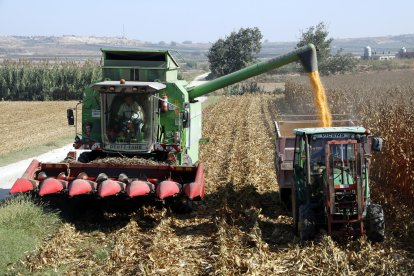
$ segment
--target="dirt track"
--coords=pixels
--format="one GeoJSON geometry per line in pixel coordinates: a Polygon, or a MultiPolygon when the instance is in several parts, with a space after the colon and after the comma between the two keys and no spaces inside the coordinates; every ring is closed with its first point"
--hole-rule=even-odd
{"type": "Polygon", "coordinates": [[[300,245],[293,233],[290,217],[278,202],[278,189],[274,167],[273,119],[277,109],[277,104],[271,95],[224,98],[203,111],[203,137],[210,137],[210,142],[201,146],[201,161],[205,163],[207,169],[205,201],[197,206],[191,215],[175,215],[164,209],[144,207],[135,212],[123,215],[101,214],[83,209],[81,215],[67,220],[58,233],[25,260],[22,264],[35,273],[56,269],[60,272],[102,274],[134,275],[138,274],[185,275],[200,275],[213,274],[226,275],[246,273],[259,275],[278,274],[323,274],[404,273],[413,267],[408,253],[398,249],[398,242],[390,240],[383,245],[371,245],[362,240],[338,245],[324,236],[314,243],[300,245]]]}

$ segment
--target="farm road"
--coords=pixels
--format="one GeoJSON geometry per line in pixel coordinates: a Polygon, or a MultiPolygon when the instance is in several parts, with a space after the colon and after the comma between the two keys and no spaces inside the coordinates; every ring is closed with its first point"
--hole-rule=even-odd
{"type": "Polygon", "coordinates": [[[64,159],[69,150],[73,150],[73,144],[69,144],[65,146],[34,157],[28,158],[12,164],[6,166],[0,167],[0,200],[6,199],[9,195],[9,191],[13,184],[16,179],[22,176],[22,175],[33,159],[36,159],[42,162],[58,162],[64,159]]]}

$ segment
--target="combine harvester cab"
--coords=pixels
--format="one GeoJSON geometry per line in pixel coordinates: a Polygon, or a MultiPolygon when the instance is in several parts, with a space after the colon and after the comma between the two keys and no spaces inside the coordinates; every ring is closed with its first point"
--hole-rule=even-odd
{"type": "Polygon", "coordinates": [[[365,233],[371,241],[382,241],[384,237],[384,218],[381,205],[371,203],[369,184],[370,185],[369,173],[370,161],[373,151],[380,151],[382,146],[382,139],[371,135],[370,131],[356,124],[357,122],[342,115],[333,115],[332,127],[319,127],[320,123],[316,116],[298,115],[281,116],[279,121],[275,122],[276,132],[276,162],[281,201],[291,210],[294,222],[294,226],[302,240],[312,239],[316,234],[319,228],[324,228],[329,235],[342,237],[347,236],[360,236],[365,233]]]}
{"type": "Polygon", "coordinates": [[[44,163],[34,160],[21,178],[17,180],[11,190],[11,194],[33,192],[43,196],[62,194],[71,197],[90,195],[101,197],[119,196],[130,197],[151,196],[163,200],[171,198],[182,198],[186,201],[198,200],[204,197],[204,165],[198,161],[198,151],[202,127],[201,104],[196,98],[227,86],[264,73],[292,62],[301,62],[306,72],[317,72],[316,49],[310,44],[284,55],[252,65],[195,87],[190,87],[186,81],[178,79],[178,64],[169,52],[164,50],[153,50],[102,49],[103,57],[103,79],[86,88],[83,94],[81,128],[77,123],[78,107],[67,110],[68,124],[75,126],[75,149],[86,150],[78,156],[76,152],[70,152],[67,159],[60,163],[44,163]],[[141,162],[132,161],[131,157],[138,157],[141,162]]]}

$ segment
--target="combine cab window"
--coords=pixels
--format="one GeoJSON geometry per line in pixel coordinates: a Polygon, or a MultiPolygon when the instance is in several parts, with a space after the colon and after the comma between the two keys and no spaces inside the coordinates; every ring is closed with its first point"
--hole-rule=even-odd
{"type": "Polygon", "coordinates": [[[137,94],[127,93],[105,93],[103,96],[103,102],[106,110],[103,122],[105,148],[108,150],[121,151],[148,151],[152,145],[154,134],[154,128],[153,124],[154,118],[154,101],[152,95],[148,93],[137,94]]]}

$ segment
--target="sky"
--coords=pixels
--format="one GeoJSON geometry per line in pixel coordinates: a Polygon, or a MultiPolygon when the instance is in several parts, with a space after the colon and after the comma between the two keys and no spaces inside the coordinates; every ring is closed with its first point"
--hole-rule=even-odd
{"type": "Polygon", "coordinates": [[[52,36],[70,35],[91,36],[123,36],[124,31],[127,38],[153,42],[163,41],[168,42],[172,41],[181,42],[185,40],[196,42],[212,42],[244,27],[259,27],[265,39],[272,41],[296,41],[305,29],[322,21],[327,24],[331,37],[340,38],[371,37],[414,33],[414,1],[405,0],[393,1],[350,0],[344,1],[301,0],[277,1],[251,0],[207,0],[201,1],[179,0],[114,1],[104,0],[71,0],[67,1],[49,0],[0,0],[0,35],[10,35],[33,36],[39,35],[52,36]]]}

